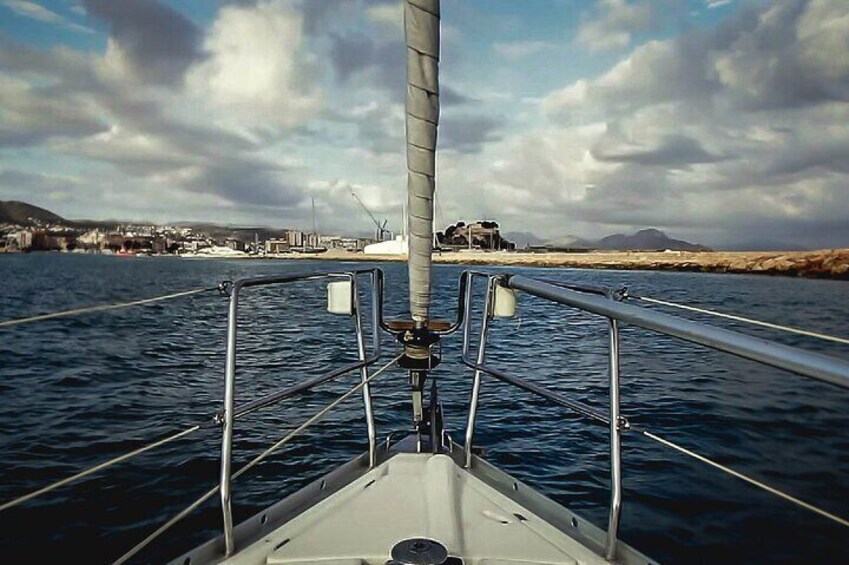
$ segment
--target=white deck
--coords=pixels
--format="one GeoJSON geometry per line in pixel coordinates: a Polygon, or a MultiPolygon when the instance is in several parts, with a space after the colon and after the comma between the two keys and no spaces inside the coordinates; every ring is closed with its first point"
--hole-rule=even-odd
{"type": "Polygon", "coordinates": [[[598,564],[606,561],[570,537],[459,466],[447,455],[401,453],[396,455],[249,546],[237,548],[237,554],[224,562],[238,564],[307,564],[340,565],[385,564],[395,543],[408,538],[425,537],[437,540],[447,547],[450,556],[463,558],[464,563],[475,565],[572,564],[598,564]]]}

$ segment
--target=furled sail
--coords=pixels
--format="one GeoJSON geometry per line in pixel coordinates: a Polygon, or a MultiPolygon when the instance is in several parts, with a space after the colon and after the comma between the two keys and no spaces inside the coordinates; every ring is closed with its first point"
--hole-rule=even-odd
{"type": "Polygon", "coordinates": [[[410,310],[413,322],[427,323],[431,289],[431,260],[433,245],[433,216],[435,181],[435,158],[439,112],[438,66],[440,43],[439,0],[406,0],[404,18],[407,56],[406,131],[406,146],[408,174],[408,207],[410,310]]]}

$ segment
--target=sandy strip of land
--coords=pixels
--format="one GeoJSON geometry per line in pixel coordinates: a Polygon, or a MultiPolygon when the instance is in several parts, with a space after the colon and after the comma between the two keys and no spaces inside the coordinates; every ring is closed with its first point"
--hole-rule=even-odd
{"type": "MultiPolygon", "coordinates": [[[[478,252],[453,252],[434,255],[434,262],[441,263],[471,265],[503,265],[630,270],[657,270],[726,273],[761,274],[841,279],[849,280],[849,248],[796,252],[648,252],[637,251],[572,253],[478,252]]],[[[280,258],[312,259],[346,261],[407,261],[403,255],[367,255],[336,250],[320,254],[286,254],[280,258]]]]}

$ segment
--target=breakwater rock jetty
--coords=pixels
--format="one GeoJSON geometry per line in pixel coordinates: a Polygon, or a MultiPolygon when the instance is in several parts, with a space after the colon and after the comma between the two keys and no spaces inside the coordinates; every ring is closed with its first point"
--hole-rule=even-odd
{"type": "Polygon", "coordinates": [[[454,254],[441,256],[437,261],[448,263],[518,265],[546,267],[566,267],[596,269],[604,269],[676,271],[778,275],[817,278],[849,279],[849,249],[826,249],[818,251],[770,252],[690,252],[684,251],[648,252],[638,251],[571,253],[537,253],[479,254],[454,254]],[[502,255],[498,259],[493,255],[502,255]]]}
{"type": "MultiPolygon", "coordinates": [[[[810,251],[740,252],[709,251],[698,252],[680,251],[595,251],[575,253],[559,252],[530,253],[522,252],[453,252],[434,255],[434,262],[439,263],[473,265],[502,265],[629,270],[651,270],[772,275],[849,280],[849,248],[810,251]]],[[[402,261],[404,257],[393,255],[368,255],[332,251],[324,254],[305,257],[313,259],[379,261],[402,261]]]]}
{"type": "Polygon", "coordinates": [[[526,254],[522,253],[506,254],[494,261],[482,254],[473,254],[463,257],[458,254],[444,255],[437,260],[442,262],[476,264],[492,264],[633,270],[653,270],[793,276],[814,278],[849,279],[849,248],[798,252],[688,252],[684,251],[660,252],[627,251],[621,252],[559,253],[526,254]]]}

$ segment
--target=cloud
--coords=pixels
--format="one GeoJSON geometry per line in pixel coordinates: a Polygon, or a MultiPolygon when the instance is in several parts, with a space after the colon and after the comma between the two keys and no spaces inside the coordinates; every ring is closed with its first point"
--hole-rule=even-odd
{"type": "MultiPolygon", "coordinates": [[[[735,5],[721,14],[721,24],[688,28],[684,34],[641,41],[643,31],[655,29],[645,3],[618,1],[601,3],[582,19],[583,45],[591,49],[628,49],[609,65],[609,54],[590,56],[591,65],[608,64],[593,76],[565,79],[548,94],[535,92],[533,77],[492,73],[465,51],[445,63],[445,77],[472,81],[462,71],[475,64],[475,86],[460,92],[443,83],[437,218],[446,222],[488,216],[513,229],[529,229],[550,237],[572,233],[590,238],[648,226],[709,244],[757,239],[796,239],[801,246],[845,245],[849,238],[849,62],[843,55],[849,42],[849,7],[844,1],[792,0],[735,5]]],[[[136,35],[174,10],[159,2],[144,2],[154,15],[129,19],[136,0],[101,5],[106,48],[88,52],[65,46],[38,48],[0,39],[0,180],[6,193],[65,199],[58,212],[80,217],[95,209],[103,216],[264,222],[307,227],[312,195],[323,229],[372,231],[350,194],[351,186],[375,213],[394,221],[404,200],[404,53],[402,35],[392,16],[398,5],[378,1],[246,0],[223,2],[202,29],[181,15],[177,24],[150,32],[162,45],[152,46],[136,35]]],[[[501,56],[523,57],[535,50],[574,50],[575,46],[543,43],[534,35],[514,34],[524,40],[500,44],[501,56]]]]}
{"type": "Polygon", "coordinates": [[[533,40],[522,40],[524,41],[503,42],[493,43],[493,49],[500,55],[509,59],[519,59],[537,52],[549,46],[549,44],[543,41],[533,40]]]}
{"type": "Polygon", "coordinates": [[[366,17],[371,21],[381,25],[387,26],[399,31],[403,31],[403,4],[399,2],[400,3],[388,4],[381,3],[370,6],[366,9],[366,17]]]}
{"type": "MultiPolygon", "coordinates": [[[[825,101],[849,101],[849,59],[838,54],[839,50],[845,50],[849,36],[849,6],[840,2],[817,0],[806,2],[797,0],[778,3],[767,7],[757,19],[749,15],[742,27],[728,29],[729,34],[736,43],[734,50],[721,50],[715,61],[716,75],[731,103],[752,110],[776,109],[815,104],[825,101]]],[[[720,35],[712,39],[710,47],[718,47],[725,38],[720,35]]]]}
{"type": "Polygon", "coordinates": [[[304,199],[304,187],[293,181],[286,173],[286,168],[267,161],[239,157],[208,163],[196,171],[190,170],[187,178],[183,180],[183,185],[196,192],[222,195],[228,202],[266,207],[294,207],[304,199]]]}
{"type": "Polygon", "coordinates": [[[187,82],[190,92],[199,100],[208,105],[211,119],[234,129],[243,128],[255,135],[264,137],[277,135],[283,129],[301,124],[319,111],[322,105],[322,93],[316,84],[314,70],[302,57],[303,19],[300,14],[291,10],[286,2],[278,0],[259,2],[254,6],[231,5],[223,7],[202,43],[208,58],[197,63],[188,73],[187,82]]]}
{"type": "Polygon", "coordinates": [[[712,95],[722,88],[709,50],[710,46],[703,36],[692,36],[673,41],[650,41],[638,47],[630,54],[597,79],[591,81],[581,80],[561,90],[549,94],[543,101],[544,108],[553,114],[567,114],[579,109],[583,111],[599,110],[604,113],[627,113],[644,106],[674,101],[690,101],[694,103],[710,104],[712,95]]]}
{"type": "Polygon", "coordinates": [[[439,149],[450,150],[465,153],[479,153],[484,143],[501,140],[502,136],[498,132],[503,126],[500,120],[493,117],[481,115],[456,115],[442,121],[442,125],[439,134],[439,149]]]}
{"type": "Polygon", "coordinates": [[[440,104],[444,107],[458,106],[472,103],[476,101],[475,99],[464,95],[448,85],[440,84],[440,104]]]}
{"type": "Polygon", "coordinates": [[[344,84],[359,76],[365,76],[367,81],[376,81],[379,86],[393,92],[398,96],[404,96],[406,81],[405,74],[406,54],[397,42],[383,41],[376,40],[365,34],[355,34],[339,35],[333,34],[331,38],[330,58],[337,79],[344,84]]]}
{"type": "Polygon", "coordinates": [[[58,99],[41,89],[35,88],[23,81],[8,77],[0,81],[0,101],[2,105],[0,112],[0,147],[19,147],[36,145],[43,142],[52,136],[63,135],[76,137],[90,135],[103,130],[107,127],[99,115],[96,107],[87,100],[76,97],[65,99],[58,99]]]}
{"type": "Polygon", "coordinates": [[[387,190],[386,186],[353,182],[347,179],[315,180],[309,184],[310,193],[316,196],[317,218],[324,218],[327,226],[327,218],[345,218],[348,233],[356,231],[363,234],[374,234],[374,224],[353,196],[353,191],[366,207],[379,221],[388,220],[388,229],[400,232],[401,225],[401,209],[406,203],[406,192],[402,190],[387,190]]]}
{"type": "Polygon", "coordinates": [[[51,200],[63,200],[68,196],[77,192],[85,184],[81,179],[62,175],[35,174],[15,169],[0,168],[0,186],[4,187],[4,197],[25,201],[29,201],[35,192],[51,200]]]}
{"type": "Polygon", "coordinates": [[[628,47],[631,43],[633,34],[649,31],[655,28],[657,24],[657,15],[652,4],[645,2],[636,2],[630,3],[626,0],[601,0],[590,16],[585,16],[579,29],[576,41],[592,51],[601,51],[628,47]]]}
{"type": "Polygon", "coordinates": [[[326,0],[321,2],[317,2],[313,0],[303,0],[300,7],[304,18],[304,29],[308,34],[321,33],[328,27],[328,22],[346,12],[350,7],[354,3],[349,0],[326,0]]]}
{"type": "MultiPolygon", "coordinates": [[[[377,89],[381,91],[378,95],[385,96],[393,102],[403,102],[406,91],[406,55],[403,46],[403,39],[399,37],[379,39],[365,33],[338,33],[334,32],[329,34],[330,45],[329,56],[334,75],[342,88],[361,92],[371,89],[377,89]]],[[[440,101],[443,106],[469,104],[473,99],[462,94],[443,80],[440,85],[440,101]]]]}
{"type": "Polygon", "coordinates": [[[672,101],[698,103],[708,107],[742,110],[765,110],[817,104],[827,100],[849,101],[849,60],[838,55],[838,50],[844,49],[849,35],[849,19],[846,5],[828,0],[788,0],[764,5],[762,13],[752,9],[744,10],[727,23],[711,30],[690,33],[676,40],[650,41],[640,46],[601,77],[592,81],[581,81],[548,96],[546,108],[554,112],[586,105],[599,107],[604,110],[629,111],[646,105],[672,101]]]}
{"type": "Polygon", "coordinates": [[[42,22],[51,23],[62,23],[64,18],[36,3],[24,0],[3,0],[1,4],[21,16],[31,18],[42,22]]]}
{"type": "MultiPolygon", "coordinates": [[[[849,64],[842,55],[849,40],[849,4],[823,0],[785,0],[743,8],[717,27],[691,31],[677,38],[643,43],[597,78],[578,80],[544,97],[541,107],[549,124],[484,149],[478,164],[463,163],[464,176],[503,202],[509,198],[515,217],[533,218],[539,232],[554,232],[566,220],[576,233],[585,225],[589,236],[649,226],[661,227],[679,234],[711,234],[719,245],[749,238],[786,240],[783,234],[793,233],[804,246],[847,245],[849,225],[838,221],[849,213],[849,109],[849,64]],[[490,164],[486,170],[469,175],[485,158],[490,164]]],[[[473,200],[456,206],[474,210],[473,200]]]]}
{"type": "Polygon", "coordinates": [[[1,0],[0,4],[6,7],[18,15],[24,17],[45,23],[54,24],[75,31],[85,33],[92,33],[91,29],[73,22],[61,15],[46,8],[38,3],[26,0],[1,0]]]}
{"type": "MultiPolygon", "coordinates": [[[[306,33],[313,35],[321,35],[341,29],[350,29],[353,22],[364,16],[367,21],[397,32],[403,32],[403,25],[401,3],[394,0],[296,0],[295,4],[304,17],[304,26],[306,33]]],[[[253,4],[257,0],[250,0],[253,4]]]]}
{"type": "MultiPolygon", "coordinates": [[[[316,111],[317,105],[302,89],[313,88],[292,54],[300,47],[300,19],[280,2],[258,2],[254,7],[232,6],[220,10],[217,22],[201,39],[209,54],[193,60],[184,72],[186,84],[140,84],[134,68],[116,67],[111,43],[102,57],[60,47],[42,51],[6,41],[0,53],[0,146],[39,146],[40,150],[79,162],[106,165],[110,175],[104,186],[131,186],[143,201],[143,195],[157,195],[158,201],[179,200],[191,193],[198,207],[241,205],[254,211],[277,210],[278,216],[297,207],[304,197],[305,185],[291,165],[293,160],[268,148],[286,132],[316,111]]],[[[163,54],[134,47],[122,52],[155,59],[163,54]]],[[[113,28],[110,43],[125,41],[127,30],[113,28]]],[[[44,184],[34,176],[19,179],[39,192],[44,184]]]]}
{"type": "Polygon", "coordinates": [[[713,9],[730,4],[734,0],[705,0],[708,9],[713,9]]]}
{"type": "Polygon", "coordinates": [[[698,141],[688,136],[669,132],[664,134],[658,139],[642,139],[629,136],[624,136],[614,128],[609,128],[607,133],[598,140],[589,151],[595,160],[619,163],[633,163],[648,166],[658,166],[671,168],[685,168],[692,164],[705,163],[713,163],[723,159],[706,151],[698,141]]]}
{"type": "Polygon", "coordinates": [[[110,28],[110,55],[119,60],[118,64],[125,65],[143,81],[158,84],[175,84],[181,81],[186,70],[193,64],[204,57],[200,44],[201,30],[181,13],[155,0],[124,0],[117,2],[110,0],[85,0],[84,5],[89,15],[108,24],[110,28]]]}

